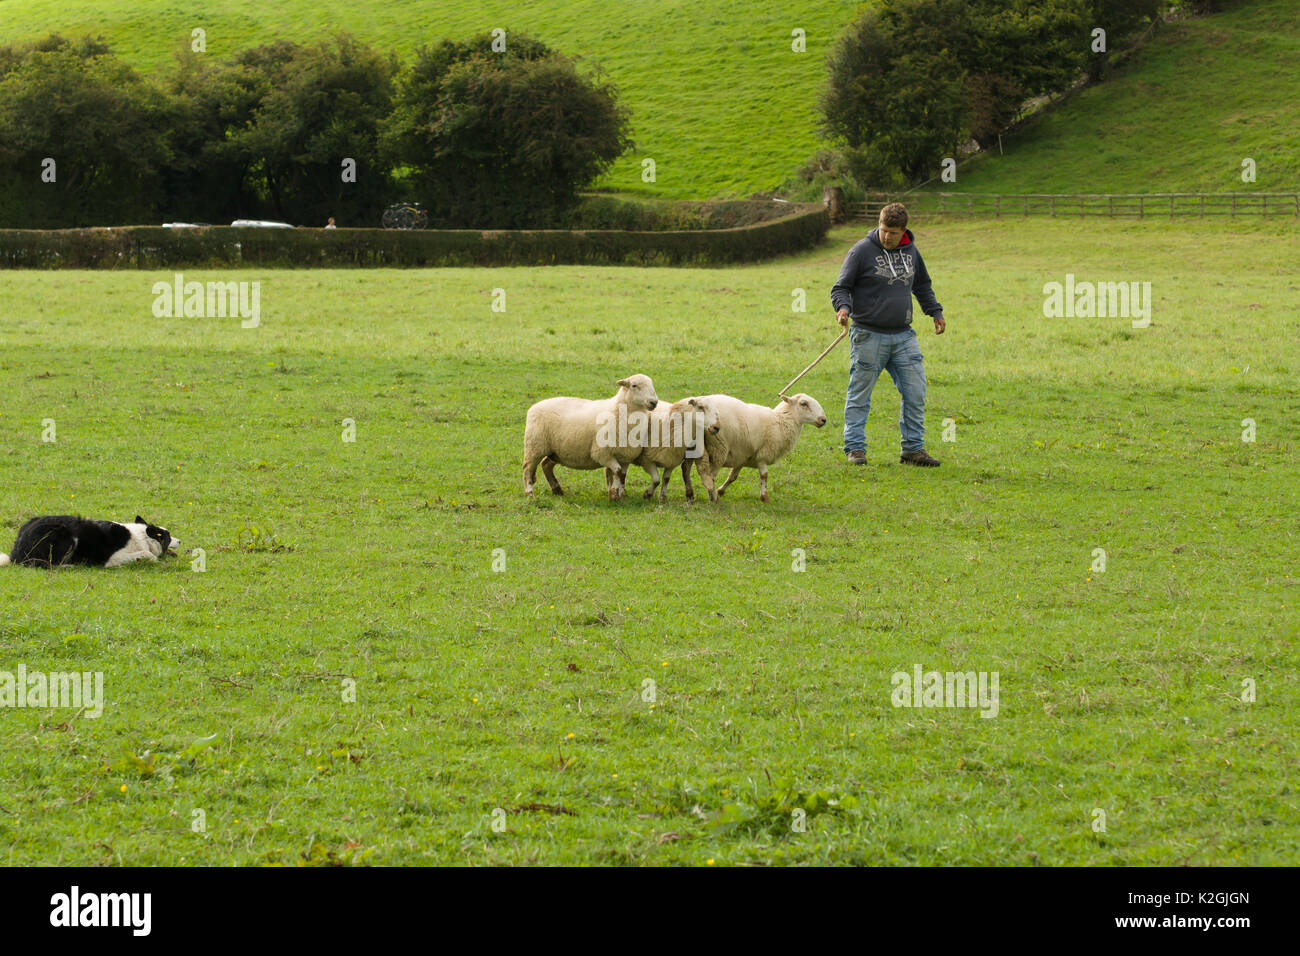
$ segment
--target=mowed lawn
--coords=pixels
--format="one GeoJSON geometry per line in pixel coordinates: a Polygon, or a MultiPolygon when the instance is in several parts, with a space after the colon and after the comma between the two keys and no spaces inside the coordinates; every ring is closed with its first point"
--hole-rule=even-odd
{"type": "Polygon", "coordinates": [[[103,671],[106,703],[98,720],[60,708],[0,709],[0,862],[18,864],[568,864],[1293,864],[1300,860],[1296,730],[1300,581],[1300,360],[1295,223],[1008,221],[913,223],[950,324],[942,338],[919,322],[929,376],[928,447],[944,464],[928,471],[898,465],[898,392],[882,377],[868,427],[868,466],[847,467],[840,452],[846,344],[799,384],[824,404],[830,420],[771,470],[772,503],[761,506],[751,471],[717,504],[685,504],[675,475],[666,506],[642,500],[639,470],[624,503],[606,502],[599,472],[561,472],[570,496],[524,499],[520,478],[525,408],[554,393],[604,397],[625,374],[650,373],[664,398],[719,390],[764,403],[835,336],[827,291],[858,228],[839,228],[820,250],[769,264],[720,270],[593,268],[188,272],[185,278],[260,281],[261,327],[245,330],[236,319],[154,318],[152,285],[163,272],[6,272],[0,285],[0,551],[30,514],[69,512],[126,520],[140,513],[206,553],[204,573],[185,558],[113,571],[0,569],[0,671],[103,671]],[[1153,321],[1043,317],[1044,282],[1150,281],[1153,321]],[[892,674],[922,670],[998,672],[999,710],[894,708],[892,674]],[[792,290],[803,288],[809,312],[792,312],[792,290]]]}

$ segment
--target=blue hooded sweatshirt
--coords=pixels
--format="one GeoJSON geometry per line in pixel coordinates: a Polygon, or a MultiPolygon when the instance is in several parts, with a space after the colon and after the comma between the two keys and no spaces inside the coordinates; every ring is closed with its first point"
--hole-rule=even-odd
{"type": "Polygon", "coordinates": [[[912,295],[916,297],[924,313],[932,317],[942,317],[942,309],[933,292],[929,275],[910,230],[906,230],[903,238],[894,250],[885,250],[877,237],[878,229],[873,229],[865,238],[854,245],[846,257],[839,275],[831,291],[831,302],[835,312],[844,307],[849,307],[853,324],[871,331],[895,333],[909,329],[912,321],[912,295]]]}

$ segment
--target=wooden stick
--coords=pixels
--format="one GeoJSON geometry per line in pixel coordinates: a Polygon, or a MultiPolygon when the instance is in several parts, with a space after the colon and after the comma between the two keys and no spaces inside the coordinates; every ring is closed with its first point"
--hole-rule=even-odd
{"type": "Polygon", "coordinates": [[[848,329],[846,326],[838,336],[819,356],[784,387],[779,393],[779,397],[786,400],[788,397],[786,393],[797,381],[805,375],[823,359],[848,333],[848,329]]]}

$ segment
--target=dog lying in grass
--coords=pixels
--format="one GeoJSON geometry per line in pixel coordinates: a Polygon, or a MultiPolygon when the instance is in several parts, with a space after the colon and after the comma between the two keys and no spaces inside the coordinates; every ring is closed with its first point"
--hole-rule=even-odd
{"type": "Polygon", "coordinates": [[[39,516],[31,519],[22,526],[10,554],[0,554],[0,567],[12,564],[49,568],[71,565],[82,565],[111,568],[142,560],[154,561],[166,554],[175,554],[179,542],[164,528],[150,524],[138,515],[133,523],[86,519],[76,516],[39,516]]]}

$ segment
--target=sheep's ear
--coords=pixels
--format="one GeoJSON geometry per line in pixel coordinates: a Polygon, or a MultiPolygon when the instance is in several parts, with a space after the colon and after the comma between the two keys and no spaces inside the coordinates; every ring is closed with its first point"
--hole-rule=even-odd
{"type": "Polygon", "coordinates": [[[143,517],[137,515],[135,519],[135,523],[140,524],[148,524],[143,517]]]}
{"type": "Polygon", "coordinates": [[[630,383],[628,379],[621,379],[616,383],[621,387],[630,387],[630,383]]]}
{"type": "Polygon", "coordinates": [[[695,398],[688,399],[688,404],[693,407],[700,407],[695,398]]]}

